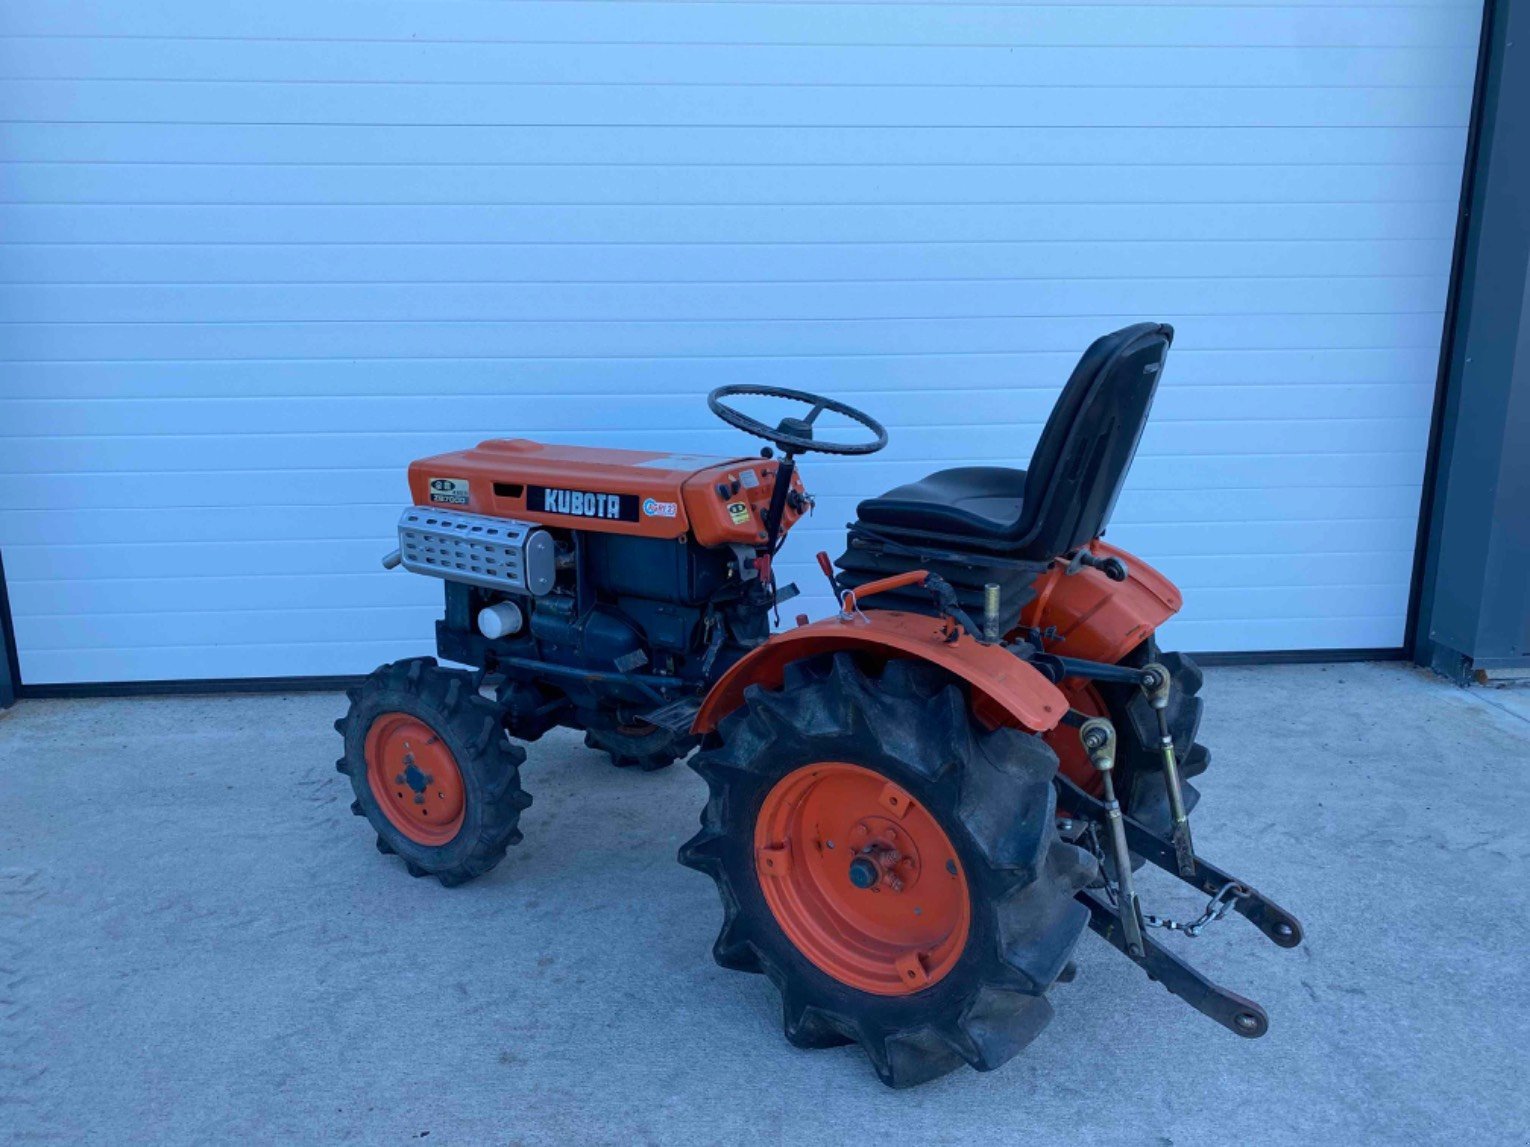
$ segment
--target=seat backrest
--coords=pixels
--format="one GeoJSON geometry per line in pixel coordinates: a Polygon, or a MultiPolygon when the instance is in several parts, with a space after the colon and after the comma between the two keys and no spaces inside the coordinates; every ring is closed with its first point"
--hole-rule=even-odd
{"type": "Polygon", "coordinates": [[[1174,331],[1167,324],[1139,323],[1100,337],[1085,351],[1054,406],[1028,466],[1018,547],[1021,556],[1041,558],[1066,554],[1098,536],[1107,525],[1142,434],[1174,331]]]}

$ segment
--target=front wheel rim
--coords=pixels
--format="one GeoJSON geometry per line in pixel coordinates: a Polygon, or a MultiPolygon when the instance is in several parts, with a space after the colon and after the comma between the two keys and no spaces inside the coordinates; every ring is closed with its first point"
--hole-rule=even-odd
{"type": "Polygon", "coordinates": [[[462,775],[454,757],[438,733],[418,717],[400,711],[380,714],[370,726],[364,748],[369,786],[374,799],[388,821],[409,840],[428,847],[438,847],[455,839],[463,824],[466,808],[466,793],[462,775]]]}
{"type": "Polygon", "coordinates": [[[952,971],[965,949],[971,921],[970,896],[961,859],[934,815],[888,778],[862,766],[833,761],[804,765],[785,776],[768,792],[756,821],[754,837],[755,870],[765,901],[788,939],[813,965],[840,982],[868,993],[891,996],[909,995],[932,986],[952,971]]]}

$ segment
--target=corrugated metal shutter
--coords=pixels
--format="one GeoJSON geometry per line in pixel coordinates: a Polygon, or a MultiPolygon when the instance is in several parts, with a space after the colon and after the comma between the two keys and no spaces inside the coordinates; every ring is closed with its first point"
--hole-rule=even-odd
{"type": "Polygon", "coordinates": [[[1168,639],[1197,650],[1400,645],[1480,17],[1480,4],[1064,6],[822,3],[133,3],[8,4],[0,14],[0,522],[24,677],[29,683],[352,672],[429,646],[437,586],[380,569],[411,457],[502,435],[732,453],[741,440],[706,414],[704,391],[724,381],[767,381],[839,394],[885,417],[893,445],[871,461],[808,460],[819,512],[791,543],[788,571],[827,609],[810,553],[834,546],[856,499],[939,466],[975,461],[1024,465],[1057,389],[1090,339],[1129,320],[1167,319],[1179,330],[1161,398],[1111,536],[1179,581],[1188,603],[1168,639]]]}

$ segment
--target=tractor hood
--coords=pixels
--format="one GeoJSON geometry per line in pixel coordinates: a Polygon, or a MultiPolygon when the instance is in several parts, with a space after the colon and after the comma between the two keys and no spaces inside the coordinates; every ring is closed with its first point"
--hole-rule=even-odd
{"type": "MultiPolygon", "coordinates": [[[[777,462],[759,457],[729,458],[676,453],[544,444],[524,439],[488,440],[471,449],[420,459],[409,467],[409,485],[415,505],[541,523],[545,525],[654,538],[681,538],[691,532],[702,545],[757,544],[764,539],[763,521],[773,488],[777,462]]],[[[787,510],[786,525],[795,520],[795,511],[787,510]]]]}

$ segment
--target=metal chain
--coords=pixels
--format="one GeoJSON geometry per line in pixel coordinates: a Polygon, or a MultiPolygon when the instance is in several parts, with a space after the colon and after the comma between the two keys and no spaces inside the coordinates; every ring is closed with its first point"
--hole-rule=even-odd
{"type": "Polygon", "coordinates": [[[1223,918],[1234,906],[1238,900],[1249,894],[1249,890],[1236,881],[1230,881],[1211,898],[1201,916],[1192,922],[1185,923],[1144,913],[1143,921],[1146,926],[1181,932],[1192,938],[1197,937],[1209,925],[1223,918]]]}
{"type": "Polygon", "coordinates": [[[1115,882],[1106,875],[1105,858],[1104,850],[1098,835],[1098,826],[1093,822],[1089,822],[1086,831],[1091,851],[1096,860],[1107,899],[1111,908],[1120,911],[1115,882]]]}
{"type": "MultiPolygon", "coordinates": [[[[1200,916],[1196,920],[1186,923],[1142,912],[1142,921],[1145,926],[1179,932],[1191,938],[1197,937],[1211,924],[1222,919],[1240,899],[1250,894],[1250,890],[1236,881],[1229,881],[1213,896],[1200,916]]],[[[1119,911],[1116,882],[1104,876],[1105,853],[1098,837],[1096,824],[1090,823],[1086,831],[1090,849],[1099,864],[1107,898],[1111,907],[1119,911]]]]}

